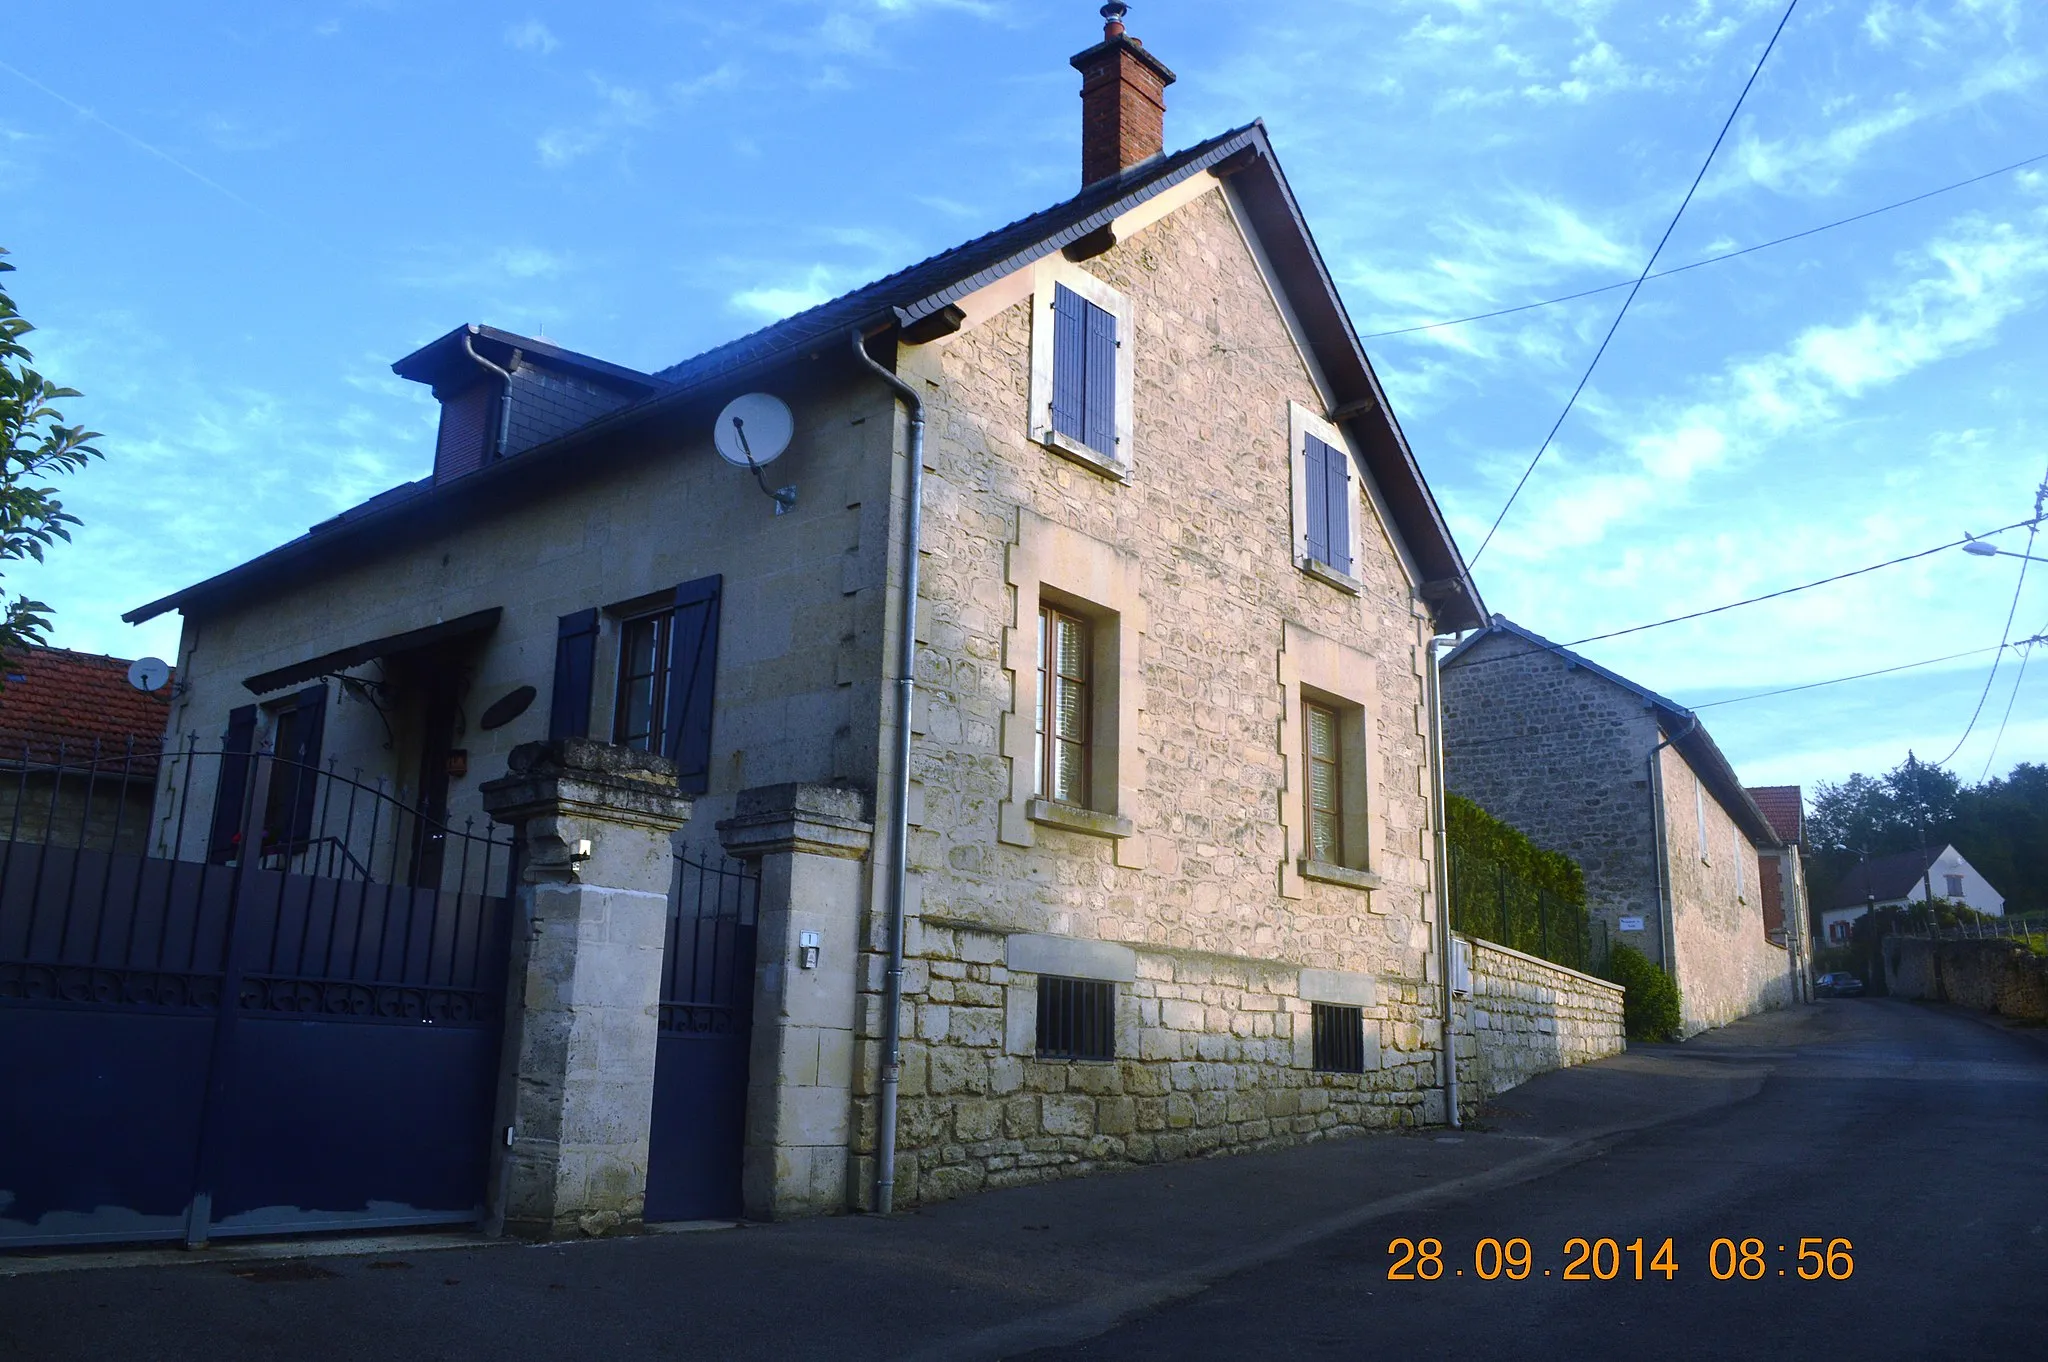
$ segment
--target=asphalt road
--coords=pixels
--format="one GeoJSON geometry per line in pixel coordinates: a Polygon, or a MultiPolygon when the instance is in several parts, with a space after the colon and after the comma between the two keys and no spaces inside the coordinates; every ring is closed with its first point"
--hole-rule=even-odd
{"type": "Polygon", "coordinates": [[[1771,1066],[1757,1094],[1703,1116],[1654,1128],[1570,1168],[1479,1199],[1375,1221],[1074,1346],[1031,1352],[1032,1359],[1392,1358],[2043,1359],[2048,1351],[2048,1048],[2033,1036],[2000,1033],[1971,1017],[1883,1000],[1820,1004],[1814,1026],[1791,1049],[1723,1047],[1720,1062],[1771,1066]],[[1436,1281],[1388,1281],[1395,1238],[1440,1240],[1442,1274],[1436,1281]],[[1528,1241],[1531,1267],[1523,1281],[1477,1275],[1497,1268],[1490,1251],[1475,1264],[1475,1247],[1484,1239],[1528,1241]],[[1830,1275],[1826,1251],[1837,1238],[1848,1242],[1846,1280],[1830,1275]],[[1620,1252],[1567,1250],[1572,1239],[1613,1240],[1620,1252]],[[1651,1266],[1667,1239],[1677,1271],[1667,1275],[1651,1266]],[[1565,1281],[1567,1265],[1584,1254],[1586,1281],[1565,1281]],[[1762,1253],[1743,1263],[1742,1240],[1759,1239],[1762,1253]],[[1819,1255],[1801,1267],[1798,1252],[1807,1239],[1819,1255]],[[1644,1276],[1626,1245],[1643,1242],[1644,1276]],[[1595,1274],[1619,1260],[1613,1281],[1595,1274]]]}
{"type": "Polygon", "coordinates": [[[2007,1032],[1955,1011],[1881,1000],[1841,1001],[1748,1020],[1679,1046],[1640,1047],[1602,1064],[1544,1076],[1509,1093],[1465,1133],[1394,1135],[1139,1170],[976,1196],[884,1220],[861,1217],[568,1245],[496,1245],[449,1237],[0,1260],[0,1361],[117,1357],[142,1362],[616,1358],[913,1359],[1610,1358],[2048,1358],[2048,1036],[2007,1032]],[[1389,1281],[1393,1239],[1441,1241],[1436,1280],[1389,1281]],[[1483,1239],[1529,1242],[1528,1276],[1479,1279],[1474,1247],[1483,1239]],[[1799,1241],[1821,1239],[1821,1278],[1800,1280],[1799,1241]],[[1586,1281],[1565,1280],[1571,1238],[1587,1239],[1586,1281]],[[1655,1267],[1664,1240],[1672,1241],[1670,1280],[1655,1267]],[[1644,1241],[1642,1281],[1625,1246],[1644,1241]],[[1743,1277],[1742,1240],[1761,1247],[1743,1277]]]}

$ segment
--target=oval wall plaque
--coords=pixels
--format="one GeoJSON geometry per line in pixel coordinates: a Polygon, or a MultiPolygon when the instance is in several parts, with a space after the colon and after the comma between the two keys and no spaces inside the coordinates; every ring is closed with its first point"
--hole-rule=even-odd
{"type": "Polygon", "coordinates": [[[537,696],[536,688],[530,685],[523,685],[513,690],[491,704],[479,718],[479,727],[484,730],[491,730],[504,726],[525,712],[537,696]]]}

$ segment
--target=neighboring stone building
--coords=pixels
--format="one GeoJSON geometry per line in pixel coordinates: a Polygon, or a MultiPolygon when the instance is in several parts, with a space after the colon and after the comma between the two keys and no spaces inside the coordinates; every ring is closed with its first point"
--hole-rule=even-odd
{"type": "Polygon", "coordinates": [[[1682,991],[1684,1028],[1692,1033],[1795,998],[1800,966],[1781,921],[1774,931],[1765,914],[1765,861],[1774,875],[1781,915],[1787,893],[1801,895],[1796,868],[1787,889],[1785,865],[1796,860],[1693,712],[1497,615],[1490,625],[1467,638],[1442,661],[1446,783],[1545,847],[1571,857],[1584,871],[1589,914],[1614,941],[1634,945],[1674,975],[1682,991]]]}
{"type": "Polygon", "coordinates": [[[171,696],[171,684],[146,694],[128,683],[129,660],[50,647],[34,647],[5,657],[6,682],[0,689],[0,838],[104,851],[140,849],[146,835],[171,696]]]}
{"type": "MultiPolygon", "coordinates": [[[[1112,19],[1102,43],[1082,53],[1085,187],[1066,202],[751,336],[650,375],[482,327],[456,330],[398,366],[445,401],[436,469],[243,566],[134,611],[185,615],[173,731],[258,745],[287,722],[306,759],[361,766],[439,817],[474,815],[517,744],[586,734],[672,757],[695,806],[677,846],[764,863],[744,1162],[749,1213],[775,1216],[874,1204],[894,1100],[895,1205],[1087,1169],[1441,1120],[1442,917],[1436,901],[1429,661],[1432,636],[1483,624],[1483,608],[1257,123],[1163,155],[1163,90],[1175,77],[1112,19]],[[756,479],[747,457],[720,412],[754,389],[779,395],[793,415],[789,449],[756,479]],[[907,565],[920,571],[908,773],[898,759],[907,565]],[[900,1072],[888,1056],[891,922],[903,869],[900,1072]]],[[[591,1198],[587,1226],[640,1217],[630,1153],[575,1180],[545,1224],[591,1198]]],[[[506,1119],[515,1164],[567,1168],[569,1140],[506,1119]]],[[[620,1079],[604,1112],[627,1147],[645,1124],[644,1089],[620,1079]]],[[[550,834],[548,883],[577,877],[576,838],[550,834]]],[[[752,437],[770,454],[773,404],[755,404],[752,437]]]]}
{"type": "Polygon", "coordinates": [[[1803,792],[1800,786],[1748,787],[1748,792],[1777,835],[1780,846],[1758,848],[1761,900],[1766,937],[1785,946],[1791,958],[1795,994],[1800,1001],[1812,1001],[1812,929],[1804,867],[1805,833],[1803,792]]]}
{"type": "Polygon", "coordinates": [[[1864,860],[1845,875],[1829,900],[1819,907],[1819,930],[1823,944],[1840,945],[1850,940],[1855,919],[1874,909],[1901,908],[1933,899],[1946,901],[1996,918],[2004,916],[2004,896],[1950,844],[1927,850],[1906,852],[1864,860]]]}

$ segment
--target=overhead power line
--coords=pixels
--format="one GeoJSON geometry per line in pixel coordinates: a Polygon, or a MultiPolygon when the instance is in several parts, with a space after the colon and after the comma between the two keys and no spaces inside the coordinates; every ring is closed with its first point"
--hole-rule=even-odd
{"type": "MultiPolygon", "coordinates": [[[[1848,225],[2006,174],[2048,158],[2048,153],[2042,153],[2002,167],[1834,221],[1783,236],[1706,257],[1690,263],[1650,273],[1646,279],[1654,281],[1788,243],[1848,225]]],[[[1620,281],[1568,294],[1463,317],[1435,321],[1364,334],[1360,340],[1393,337],[1466,324],[1548,307],[1629,287],[1631,281],[1620,281]]]]}
{"type": "Polygon", "coordinates": [[[2035,526],[2037,521],[2020,521],[1989,532],[1984,536],[1966,535],[1960,539],[1874,564],[1755,596],[1638,625],[1573,640],[1563,646],[1573,647],[1586,643],[1614,638],[1691,620],[1782,597],[1905,563],[1963,546],[1972,541],[2018,528],[2035,526]]]}
{"type": "Polygon", "coordinates": [[[1632,303],[1692,199],[1799,1],[1791,0],[1723,124],[1692,183],[1634,283],[1573,392],[1470,561],[1470,566],[1476,566],[1584,389],[1632,303]]]}
{"type": "Polygon", "coordinates": [[[1767,698],[1910,670],[2002,650],[2009,645],[2002,644],[1995,647],[1985,647],[1861,673],[1689,706],[1693,710],[1715,707],[1767,698]]]}
{"type": "Polygon", "coordinates": [[[2021,645],[2021,659],[2004,713],[1979,777],[1979,784],[1987,778],[2007,727],[2031,656],[2031,640],[2021,645]]]}

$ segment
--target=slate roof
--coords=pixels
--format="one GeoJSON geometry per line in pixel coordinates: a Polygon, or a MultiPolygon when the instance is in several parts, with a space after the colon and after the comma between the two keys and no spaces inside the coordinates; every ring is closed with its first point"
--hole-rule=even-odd
{"type": "Polygon", "coordinates": [[[1486,619],[1481,598],[1385,397],[1258,121],[1097,181],[1058,204],[650,376],[661,386],[647,397],[576,431],[442,484],[426,480],[394,488],[243,565],[123,614],[132,623],[163,613],[245,599],[275,585],[280,573],[303,579],[326,565],[372,554],[410,517],[457,513],[504,497],[509,489],[545,487],[537,468],[561,456],[581,454],[613,435],[807,354],[850,350],[849,335],[914,323],[982,287],[1095,232],[1145,201],[1206,169],[1231,174],[1301,325],[1306,344],[1334,391],[1334,407],[1359,438],[1361,457],[1387,500],[1398,534],[1422,568],[1424,589],[1445,629],[1472,628],[1486,619]]]}
{"type": "Polygon", "coordinates": [[[1798,786],[1746,787],[1749,794],[1777,833],[1781,841],[1789,845],[1804,845],[1803,790],[1798,786]]]}
{"type": "Polygon", "coordinates": [[[1562,658],[1576,668],[1588,672],[1640,698],[1656,716],[1662,731],[1719,803],[1755,845],[1768,848],[1780,847],[1784,839],[1738,778],[1733,767],[1692,710],[1496,613],[1490,625],[1466,638],[1440,661],[1443,669],[1484,663],[1485,659],[1471,659],[1472,652],[1488,639],[1513,638],[1562,658]]]}
{"type": "Polygon", "coordinates": [[[1866,860],[1860,863],[1841,881],[1825,910],[1867,906],[1873,897],[1879,903],[1901,900],[1923,890],[1923,879],[1929,868],[1952,849],[1942,846],[1925,851],[1915,850],[1866,860]]]}
{"type": "Polygon", "coordinates": [[[52,760],[61,746],[66,760],[91,761],[96,740],[103,758],[125,753],[128,742],[153,755],[160,751],[168,720],[171,686],[150,694],[137,691],[127,683],[128,660],[55,648],[35,648],[5,656],[6,685],[0,689],[0,762],[19,759],[26,743],[34,760],[52,760]]]}

